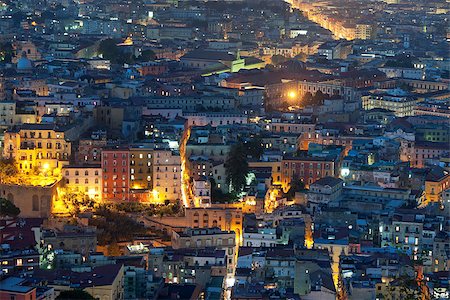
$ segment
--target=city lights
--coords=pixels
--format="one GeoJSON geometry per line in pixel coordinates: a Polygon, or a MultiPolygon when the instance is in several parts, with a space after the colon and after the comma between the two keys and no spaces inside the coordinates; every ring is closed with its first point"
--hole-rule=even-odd
{"type": "Polygon", "coordinates": [[[221,0],[188,1],[170,0],[120,1],[115,0],[35,1],[0,0],[0,226],[2,233],[0,267],[0,298],[17,299],[163,299],[168,298],[191,299],[423,299],[449,297],[448,242],[450,192],[450,112],[448,6],[445,0],[221,0]]]}

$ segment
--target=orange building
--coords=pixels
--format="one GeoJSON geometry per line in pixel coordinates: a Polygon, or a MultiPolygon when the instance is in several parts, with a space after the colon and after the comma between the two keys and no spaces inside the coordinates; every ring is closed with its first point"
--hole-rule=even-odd
{"type": "Polygon", "coordinates": [[[428,202],[437,202],[442,200],[442,194],[446,189],[450,188],[450,177],[447,171],[439,168],[435,168],[430,171],[425,180],[425,200],[428,204],[428,202]]]}

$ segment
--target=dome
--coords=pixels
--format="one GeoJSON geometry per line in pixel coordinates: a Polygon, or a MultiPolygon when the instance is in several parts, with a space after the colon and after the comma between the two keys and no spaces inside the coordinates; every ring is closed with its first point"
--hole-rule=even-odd
{"type": "Polygon", "coordinates": [[[25,53],[23,53],[21,58],[17,61],[17,70],[31,70],[32,68],[32,61],[27,58],[25,53]]]}

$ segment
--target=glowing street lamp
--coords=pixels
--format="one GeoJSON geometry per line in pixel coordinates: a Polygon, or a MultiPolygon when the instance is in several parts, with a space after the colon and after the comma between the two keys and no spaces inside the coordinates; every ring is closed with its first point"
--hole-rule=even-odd
{"type": "Polygon", "coordinates": [[[288,97],[291,99],[295,99],[297,97],[297,93],[294,91],[289,91],[288,93],[288,97]]]}

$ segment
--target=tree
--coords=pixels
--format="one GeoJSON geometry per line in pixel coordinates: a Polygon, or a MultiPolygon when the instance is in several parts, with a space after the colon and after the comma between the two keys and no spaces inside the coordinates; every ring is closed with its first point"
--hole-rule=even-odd
{"type": "Polygon", "coordinates": [[[0,62],[11,63],[13,55],[13,49],[11,43],[2,43],[4,44],[0,44],[0,62]]]}
{"type": "Polygon", "coordinates": [[[120,249],[120,248],[117,243],[112,243],[107,246],[108,254],[108,256],[120,256],[122,255],[120,249]]]}
{"type": "Polygon", "coordinates": [[[291,182],[290,185],[290,187],[287,193],[284,194],[284,195],[287,199],[291,200],[295,197],[295,193],[298,192],[304,191],[305,190],[305,186],[303,182],[297,177],[294,177],[291,182]]]}
{"type": "Polygon", "coordinates": [[[260,137],[255,137],[245,144],[247,149],[246,153],[254,158],[258,158],[259,159],[264,152],[264,149],[262,145],[262,141],[260,137]]]}
{"type": "Polygon", "coordinates": [[[306,106],[311,105],[313,100],[313,96],[311,92],[308,92],[304,94],[302,98],[302,102],[303,106],[306,106]]]}
{"type": "Polygon", "coordinates": [[[148,61],[152,61],[155,60],[156,56],[153,50],[148,49],[143,51],[142,51],[141,55],[138,58],[139,61],[144,61],[144,62],[148,61]]]}
{"type": "Polygon", "coordinates": [[[12,177],[16,176],[18,173],[17,165],[16,164],[14,160],[10,159],[1,159],[0,162],[0,182],[5,182],[6,179],[12,177]]]}
{"type": "Polygon", "coordinates": [[[117,46],[116,41],[112,39],[105,39],[100,42],[98,50],[99,53],[102,54],[103,58],[111,60],[111,61],[115,59],[119,54],[119,50],[117,46]]]}
{"type": "Polygon", "coordinates": [[[211,190],[211,201],[214,203],[231,203],[236,201],[239,199],[237,194],[235,193],[225,193],[219,188],[217,186],[216,182],[214,178],[210,178],[211,190]]]}
{"type": "Polygon", "coordinates": [[[129,64],[134,62],[134,57],[131,53],[127,53],[121,50],[119,46],[117,46],[117,41],[113,39],[105,39],[100,42],[98,50],[99,53],[102,54],[103,58],[110,60],[113,63],[122,64],[127,63],[129,64]]]}
{"type": "Polygon", "coordinates": [[[272,64],[276,66],[281,64],[287,61],[289,59],[281,55],[273,55],[271,59],[272,64]]]}
{"type": "Polygon", "coordinates": [[[232,147],[227,160],[225,164],[227,180],[227,183],[231,184],[232,188],[237,192],[242,191],[246,184],[246,178],[249,172],[246,147],[241,143],[237,143],[232,147]]]}
{"type": "Polygon", "coordinates": [[[312,105],[317,106],[322,105],[325,98],[326,100],[327,96],[327,95],[323,93],[322,93],[319,89],[313,97],[312,100],[312,105]]]}
{"type": "Polygon", "coordinates": [[[414,67],[413,62],[413,58],[409,55],[405,54],[401,54],[396,56],[395,55],[394,59],[390,60],[387,61],[384,66],[386,67],[390,67],[399,68],[397,67],[404,68],[412,68],[414,67]]]}
{"type": "Polygon", "coordinates": [[[56,299],[68,299],[72,300],[85,299],[90,299],[95,300],[95,298],[85,291],[77,289],[73,290],[62,291],[56,299]]]}
{"type": "Polygon", "coordinates": [[[0,198],[0,216],[4,216],[15,217],[19,215],[20,213],[20,209],[17,207],[10,201],[4,198],[0,198]]]}

